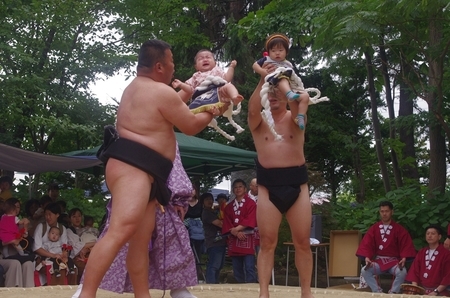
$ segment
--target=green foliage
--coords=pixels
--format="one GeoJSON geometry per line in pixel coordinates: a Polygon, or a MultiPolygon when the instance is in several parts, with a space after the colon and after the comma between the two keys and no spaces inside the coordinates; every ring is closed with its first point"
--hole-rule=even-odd
{"type": "Polygon", "coordinates": [[[95,223],[99,224],[106,212],[106,205],[108,200],[101,194],[94,195],[87,198],[84,190],[75,188],[75,189],[66,190],[62,190],[60,196],[63,200],[67,202],[67,212],[71,209],[76,207],[82,210],[83,215],[89,215],[94,217],[95,223]]]}

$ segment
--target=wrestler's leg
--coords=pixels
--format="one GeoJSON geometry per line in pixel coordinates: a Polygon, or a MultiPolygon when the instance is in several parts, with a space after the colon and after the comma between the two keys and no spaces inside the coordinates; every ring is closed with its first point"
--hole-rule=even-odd
{"type": "Polygon", "coordinates": [[[291,230],[295,251],[295,264],[300,276],[301,294],[302,292],[301,298],[308,298],[313,297],[311,291],[311,280],[313,263],[312,265],[312,255],[310,245],[310,231],[312,216],[311,205],[309,196],[309,192],[307,184],[303,184],[301,187],[301,191],[297,200],[291,208],[287,211],[286,216],[291,230]]]}
{"type": "Polygon", "coordinates": [[[257,216],[257,220],[260,237],[260,250],[257,259],[257,268],[260,287],[260,297],[265,298],[269,297],[269,285],[271,277],[271,273],[274,266],[274,254],[278,239],[278,232],[282,217],[282,215],[269,199],[267,188],[261,185],[258,185],[258,197],[257,216]],[[270,214],[270,216],[266,215],[270,214]]]}
{"type": "Polygon", "coordinates": [[[149,255],[148,244],[151,239],[155,224],[156,204],[156,200],[149,202],[145,211],[145,215],[142,219],[138,229],[134,234],[129,241],[129,245],[126,262],[127,268],[134,291],[135,297],[150,297],[148,280],[149,274],[148,275],[149,265],[149,255]]]}
{"type": "Polygon", "coordinates": [[[237,89],[233,84],[229,83],[219,88],[220,93],[221,92],[223,92],[223,96],[220,97],[223,98],[231,98],[232,101],[235,106],[243,100],[243,96],[239,94],[238,90],[237,89]]]}
{"type": "MultiPolygon", "coordinates": [[[[112,196],[112,205],[109,229],[104,236],[96,243],[91,252],[85,270],[84,282],[80,298],[94,298],[101,281],[114,259],[120,249],[130,238],[137,230],[145,215],[146,210],[153,178],[147,174],[127,164],[111,158],[108,162],[106,169],[106,176],[107,184],[112,196]]],[[[140,231],[144,233],[147,231],[140,231]]]]}

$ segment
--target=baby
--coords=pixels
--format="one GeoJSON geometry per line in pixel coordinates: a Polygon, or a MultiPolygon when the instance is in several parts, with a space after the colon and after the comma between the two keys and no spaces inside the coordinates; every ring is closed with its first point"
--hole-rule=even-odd
{"type": "Polygon", "coordinates": [[[98,237],[99,233],[98,229],[93,227],[94,222],[94,218],[91,216],[86,216],[88,215],[84,216],[84,227],[80,229],[80,237],[82,242],[87,243],[96,242],[98,237]]]}
{"type": "MultiPolygon", "coordinates": [[[[24,249],[20,243],[22,240],[28,236],[28,232],[29,220],[25,218],[23,219],[19,219],[20,207],[20,201],[16,198],[10,198],[4,203],[4,207],[5,214],[2,215],[0,219],[0,240],[5,244],[3,247],[3,256],[7,258],[10,254],[9,251],[9,247],[14,248],[18,253],[18,254],[23,256],[27,255],[24,251],[24,249]]],[[[27,245],[27,241],[25,240],[25,245],[27,245]]]]}
{"type": "Polygon", "coordinates": [[[72,249],[72,247],[66,244],[63,244],[60,238],[61,236],[61,230],[57,227],[51,227],[48,233],[48,241],[43,242],[43,248],[49,252],[57,256],[54,258],[49,258],[46,260],[53,262],[53,271],[56,277],[61,277],[60,270],[67,269],[70,274],[75,274],[75,265],[73,261],[69,256],[72,249]]]}
{"type": "Polygon", "coordinates": [[[308,107],[309,101],[305,100],[301,100],[300,94],[294,92],[291,88],[291,77],[294,73],[292,64],[285,58],[289,52],[289,48],[290,42],[287,36],[280,34],[272,34],[266,39],[265,47],[268,56],[265,56],[254,63],[253,66],[254,71],[262,76],[266,76],[264,80],[270,84],[277,87],[286,97],[288,101],[299,101],[299,112],[296,119],[298,125],[301,130],[305,130],[306,112],[308,107]],[[261,67],[265,64],[263,63],[270,63],[275,64],[277,68],[282,67],[284,70],[274,75],[269,75],[266,70],[261,67]]]}
{"type": "MultiPolygon", "coordinates": [[[[235,106],[243,100],[243,98],[234,85],[230,83],[234,75],[234,70],[237,64],[235,60],[232,61],[226,73],[217,65],[212,52],[203,48],[202,50],[198,51],[194,59],[196,72],[193,76],[184,83],[176,79],[172,83],[172,87],[182,89],[188,97],[192,96],[193,102],[188,106],[195,113],[197,113],[212,105],[216,105],[220,103],[232,102],[235,106]],[[211,79],[218,76],[219,80],[211,79]]],[[[190,98],[187,98],[183,98],[184,102],[190,98]]]]}

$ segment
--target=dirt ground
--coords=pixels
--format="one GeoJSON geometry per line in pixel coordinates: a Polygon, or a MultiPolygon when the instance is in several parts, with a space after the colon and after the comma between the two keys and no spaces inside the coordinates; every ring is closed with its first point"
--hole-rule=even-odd
{"type": "MultiPolygon", "coordinates": [[[[190,288],[190,291],[199,298],[248,298],[253,297],[258,298],[259,287],[258,284],[222,284],[218,285],[200,285],[190,288]]],[[[76,286],[47,286],[49,287],[27,288],[0,288],[0,297],[5,298],[19,298],[28,297],[49,298],[72,297],[76,290],[76,286]]],[[[418,298],[424,296],[413,296],[402,294],[393,295],[391,294],[376,294],[356,291],[348,284],[325,289],[319,288],[313,290],[314,298],[343,297],[381,297],[418,298]]],[[[300,298],[300,288],[296,287],[276,286],[270,286],[271,298],[283,298],[296,297],[300,298]]],[[[133,294],[120,294],[99,290],[97,296],[100,298],[121,298],[133,297],[133,294]]],[[[163,291],[155,290],[150,291],[152,298],[167,298],[171,296],[168,291],[164,295],[163,291]]]]}

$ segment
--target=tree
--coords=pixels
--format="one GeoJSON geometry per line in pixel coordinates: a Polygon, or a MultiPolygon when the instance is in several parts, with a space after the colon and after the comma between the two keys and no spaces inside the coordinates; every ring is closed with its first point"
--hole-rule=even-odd
{"type": "Polygon", "coordinates": [[[83,149],[94,144],[92,140],[98,136],[104,123],[111,123],[112,118],[107,109],[99,104],[89,91],[89,85],[101,74],[110,75],[130,62],[128,54],[123,44],[117,42],[117,31],[113,29],[114,16],[110,6],[113,1],[11,1],[7,0],[2,7],[0,26],[0,36],[3,50],[0,56],[0,85],[3,92],[0,96],[1,105],[9,108],[0,110],[0,116],[3,120],[1,141],[14,146],[41,152],[49,152],[49,146],[56,136],[75,135],[84,136],[70,145],[61,143],[53,147],[63,150],[83,149]]]}

